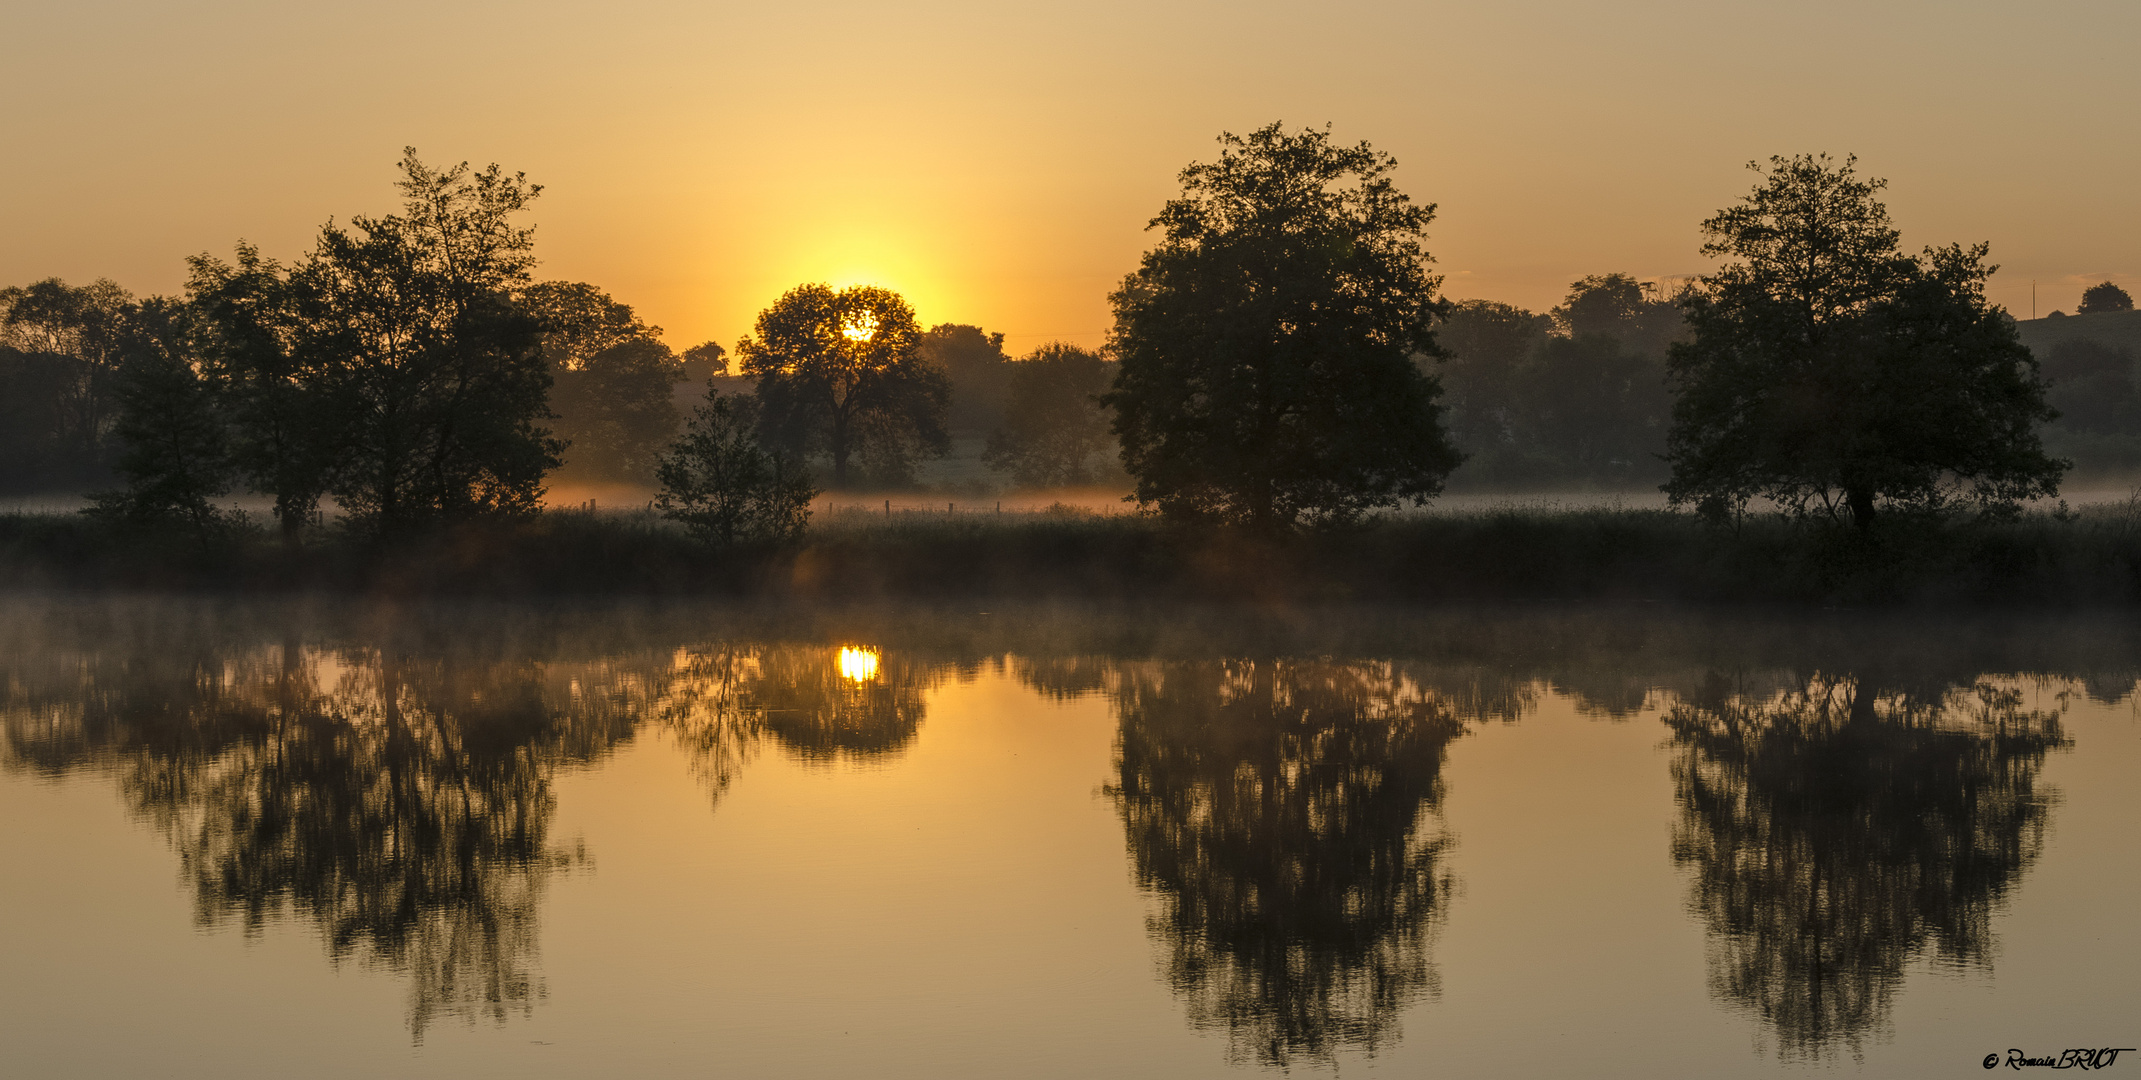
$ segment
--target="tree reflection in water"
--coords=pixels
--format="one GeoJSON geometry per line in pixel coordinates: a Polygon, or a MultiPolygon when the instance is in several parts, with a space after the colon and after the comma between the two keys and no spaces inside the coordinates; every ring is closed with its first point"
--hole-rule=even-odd
{"type": "Polygon", "coordinates": [[[768,739],[805,762],[822,763],[876,759],[900,753],[914,741],[925,714],[925,696],[936,684],[944,668],[900,654],[868,649],[801,644],[757,645],[731,643],[676,651],[650,711],[672,734],[717,802],[768,739]]]}
{"type": "Polygon", "coordinates": [[[1840,1047],[1856,1052],[1867,1034],[1884,1028],[1905,965],[1929,946],[1943,963],[1965,967],[1987,964],[1993,947],[1990,916],[2040,849],[2052,796],[2035,785],[2046,752],[2064,744],[2057,710],[2025,710],[2021,690],[1981,679],[1917,690],[1887,687],[1874,678],[1822,674],[1783,688],[1758,689],[1719,678],[1666,713],[1678,754],[1672,768],[1681,810],[1673,841],[1674,859],[1693,872],[1693,909],[1709,926],[1712,994],[1759,1016],[1785,1058],[1819,1058],[1840,1047]]]}
{"type": "Polygon", "coordinates": [[[631,717],[616,709],[555,707],[545,684],[559,673],[522,662],[454,658],[402,659],[388,649],[308,650],[292,644],[120,657],[93,655],[46,668],[48,680],[14,681],[3,709],[13,759],[46,772],[97,765],[113,771],[135,812],[156,827],[177,851],[203,926],[237,923],[251,935],[287,911],[316,926],[334,962],[353,959],[409,978],[409,1025],[417,1040],[438,1016],[497,1019],[528,1010],[545,992],[533,964],[539,899],[551,874],[579,857],[549,840],[553,777],[560,767],[597,756],[630,733],[631,717]]]}
{"type": "Polygon", "coordinates": [[[1449,841],[1421,819],[1438,801],[1444,748],[1464,728],[1450,708],[1385,662],[1213,661],[1124,667],[1114,690],[1120,716],[1119,782],[1107,789],[1121,814],[1139,882],[1162,899],[1149,928],[1165,948],[1167,977],[1196,1025],[1227,1030],[1233,1054],[1283,1066],[1298,1058],[1329,1059],[1339,1048],[1373,1049],[1395,1033],[1397,1013],[1408,1000],[1435,989],[1428,942],[1451,882],[1439,863],[1449,841]]]}

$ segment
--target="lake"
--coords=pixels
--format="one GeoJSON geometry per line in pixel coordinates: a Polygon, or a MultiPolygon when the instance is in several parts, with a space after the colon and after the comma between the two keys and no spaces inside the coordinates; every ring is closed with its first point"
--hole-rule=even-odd
{"type": "Polygon", "coordinates": [[[1965,1075],[1990,1055],[2141,1045],[2140,621],[2113,615],[1698,611],[1635,607],[777,610],[685,605],[544,605],[20,597],[0,604],[0,1070],[14,1076],[1194,1077],[1287,1074],[1530,1076],[1965,1075]]]}

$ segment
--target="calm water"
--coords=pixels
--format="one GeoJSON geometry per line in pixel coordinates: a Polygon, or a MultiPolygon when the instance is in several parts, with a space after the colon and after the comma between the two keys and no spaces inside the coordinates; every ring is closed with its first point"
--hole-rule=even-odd
{"type": "Polygon", "coordinates": [[[1971,1075],[1988,1052],[2141,1045],[2141,731],[2134,704],[2141,631],[2127,619],[1709,615],[1619,609],[1432,613],[874,611],[800,617],[774,612],[13,600],[0,614],[0,1071],[12,1076],[1210,1076],[1276,1073],[1512,1076],[1971,1075]]]}

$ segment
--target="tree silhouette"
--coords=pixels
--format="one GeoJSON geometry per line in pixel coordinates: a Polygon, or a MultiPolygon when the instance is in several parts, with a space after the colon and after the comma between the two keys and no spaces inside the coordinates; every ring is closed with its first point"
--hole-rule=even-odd
{"type": "Polygon", "coordinates": [[[1002,411],[1003,423],[989,434],[982,461],[992,470],[1009,473],[1016,484],[1027,487],[1052,487],[1093,483],[1097,476],[1094,459],[1111,448],[1107,417],[1097,402],[1109,379],[1108,364],[1098,355],[1063,343],[1051,342],[1011,365],[1010,390],[1002,411]]]}
{"type": "Polygon", "coordinates": [[[52,490],[106,480],[125,340],[137,306],[133,296],[106,278],[75,288],[54,277],[25,286],[0,289],[0,483],[17,490],[52,490]]]}
{"type": "Polygon", "coordinates": [[[2131,295],[2109,280],[2084,290],[2077,314],[2093,314],[2103,312],[2133,311],[2134,305],[2131,295]]]}
{"type": "Polygon", "coordinates": [[[660,328],[647,325],[631,310],[591,284],[566,282],[540,282],[521,291],[521,303],[542,325],[542,350],[553,380],[550,403],[557,415],[556,432],[567,444],[563,468],[593,480],[650,481],[662,450],[675,435],[680,422],[671,391],[683,367],[660,338],[660,328]]]}
{"type": "Polygon", "coordinates": [[[1117,782],[1107,789],[1122,818],[1139,882],[1161,899],[1149,930],[1166,951],[1166,976],[1197,1026],[1224,1029],[1235,1053],[1278,1065],[1330,1058],[1342,1047],[1373,1049],[1393,1037],[1400,1008],[1435,987],[1428,942],[1451,882],[1439,862],[1449,842],[1421,821],[1439,800],[1443,749],[1463,728],[1448,709],[1386,663],[1255,661],[1168,662],[1123,670],[1116,693],[1121,728],[1117,782]]]}
{"type": "Polygon", "coordinates": [[[122,447],[114,465],[123,482],[122,488],[93,495],[92,514],[130,526],[147,526],[176,521],[204,540],[228,523],[228,516],[213,502],[228,493],[235,470],[229,443],[227,421],[213,383],[194,366],[186,339],[194,321],[187,306],[163,299],[138,306],[116,393],[118,408],[113,433],[122,447]]]}
{"type": "Polygon", "coordinates": [[[917,346],[924,361],[946,374],[951,389],[945,423],[948,430],[983,435],[1001,424],[1012,373],[1012,363],[1003,350],[1004,334],[987,332],[977,326],[947,323],[934,326],[921,335],[917,346]]]}
{"type": "Polygon", "coordinates": [[[1103,404],[1113,410],[1125,466],[1137,482],[1136,499],[1171,516],[1244,523],[1261,528],[1350,520],[1371,509],[1431,498],[1460,459],[1438,421],[1437,382],[1413,364],[1415,354],[1439,355],[1429,324],[1442,308],[1421,242],[1434,207],[1413,205],[1392,183],[1393,160],[1367,146],[1337,147],[1326,132],[1287,133],[1276,123],[1245,136],[1223,135],[1218,162],[1191,165],[1181,173],[1182,192],[1149,224],[1164,236],[1110,299],[1116,312],[1110,350],[1122,365],[1103,404]]]}
{"type": "Polygon", "coordinates": [[[1673,768],[1681,814],[1673,839],[1673,858],[1694,873],[1691,906],[1709,929],[1711,993],[1761,1019],[1785,1057],[1818,1058],[1839,1047],[1852,1049],[1885,1025],[1906,964],[1929,948],[1953,965],[1986,965],[1993,947],[1990,917],[2038,853],[2052,800],[2035,782],[2046,752],[2064,744],[2056,711],[2024,710],[2020,691],[1982,680],[1913,690],[1885,688],[1872,676],[1819,674],[1779,691],[1751,691],[1719,676],[1666,715],[1678,753],[1673,768]]]}
{"type": "Polygon", "coordinates": [[[800,535],[809,522],[811,501],[817,493],[807,474],[778,454],[766,452],[759,444],[756,401],[748,397],[722,396],[710,383],[706,401],[694,412],[684,436],[671,446],[655,470],[661,489],[653,505],[664,517],[682,522],[696,539],[723,547],[748,542],[785,541],[800,535]]]}
{"type": "Polygon", "coordinates": [[[1816,511],[1869,528],[1881,501],[1931,510],[1962,494],[1988,510],[2055,493],[2064,464],[2043,455],[2036,425],[2052,418],[2034,359],[2017,338],[2012,320],[1984,299],[1986,247],[1929,249],[1919,259],[1903,255],[1878,194],[1886,181],[1858,179],[1852,159],[1773,158],[1764,180],[1745,200],[1704,222],[1704,254],[1732,259],[1683,300],[1692,340],[1672,346],[1670,369],[1679,392],[1667,446],[1673,472],[1665,488],[1675,505],[1692,503],[1713,516],[1735,515],[1752,497],[1769,498],[1798,515],[1816,511]]]}
{"type": "Polygon", "coordinates": [[[919,356],[920,333],[911,308],[896,292],[868,285],[837,290],[813,283],[792,289],[757,317],[755,338],[745,339],[738,348],[744,374],[756,379],[762,430],[767,444],[796,456],[821,451],[831,458],[833,487],[849,485],[851,462],[860,459],[872,479],[882,483],[907,483],[916,456],[945,454],[949,445],[944,420],[951,387],[946,376],[919,356]]]}

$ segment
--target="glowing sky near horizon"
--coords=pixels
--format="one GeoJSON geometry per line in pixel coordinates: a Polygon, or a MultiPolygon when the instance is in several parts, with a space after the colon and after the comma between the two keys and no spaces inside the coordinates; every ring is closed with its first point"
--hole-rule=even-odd
{"type": "Polygon", "coordinates": [[[1645,278],[1703,272],[1695,223],[1748,190],[1747,160],[1807,151],[1859,154],[1862,172],[1891,179],[1888,200],[1908,246],[1987,239],[2002,267],[1993,297],[2026,318],[2034,279],[2039,313],[2073,308],[2085,284],[2110,278],[2141,294],[2140,73],[2128,54],[2141,35],[2141,6],[2128,3],[1579,3],[1211,2],[687,4],[668,0],[318,3],[11,0],[0,8],[0,87],[7,101],[9,162],[0,172],[0,284],[107,276],[140,293],[176,291],[186,254],[228,251],[241,236],[284,258],[303,252],[323,220],[392,210],[394,165],[406,143],[434,162],[498,162],[546,186],[533,212],[544,277],[595,282],[666,329],[671,345],[734,341],[779,292],[804,281],[881,284],[905,292],[924,323],[976,322],[1023,351],[1052,337],[1097,345],[1109,323],[1106,295],[1150,242],[1143,226],[1221,131],[1330,122],[1341,140],[1365,139],[1398,157],[1401,187],[1440,208],[1430,241],[1448,294],[1549,307],[1576,276],[1620,270],[1645,278]]]}

